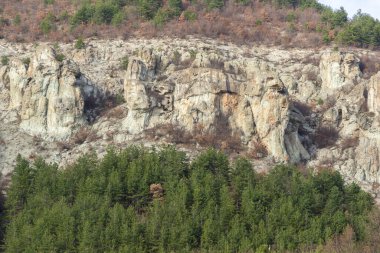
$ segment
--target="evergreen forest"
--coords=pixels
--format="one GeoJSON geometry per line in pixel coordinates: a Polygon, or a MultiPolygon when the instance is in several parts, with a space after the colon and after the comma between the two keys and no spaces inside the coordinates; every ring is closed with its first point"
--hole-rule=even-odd
{"type": "Polygon", "coordinates": [[[355,184],[345,184],[339,173],[328,170],[313,173],[290,166],[278,165],[265,174],[257,174],[249,160],[240,157],[231,162],[226,155],[214,149],[206,150],[190,161],[187,154],[170,146],[158,149],[132,146],[120,151],[110,148],[104,158],[98,158],[93,154],[87,154],[63,169],[39,159],[31,163],[18,156],[5,203],[5,209],[2,213],[4,242],[3,247],[5,252],[202,252],[319,252],[329,241],[351,230],[350,242],[356,245],[366,241],[371,234],[368,228],[369,215],[374,208],[373,199],[355,184]]]}

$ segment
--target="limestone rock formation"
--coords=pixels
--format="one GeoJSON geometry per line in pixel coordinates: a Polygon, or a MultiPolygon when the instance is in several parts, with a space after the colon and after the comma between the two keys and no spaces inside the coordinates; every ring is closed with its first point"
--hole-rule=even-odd
{"type": "Polygon", "coordinates": [[[85,117],[86,104],[95,99],[98,94],[94,92],[95,88],[83,80],[85,80],[81,75],[78,65],[70,60],[64,60],[61,62],[56,59],[56,54],[51,47],[40,46],[36,50],[28,65],[16,58],[11,59],[5,83],[9,86],[9,109],[17,110],[20,118],[20,129],[30,134],[49,139],[66,139],[71,135],[74,129],[86,122],[85,117]]]}
{"type": "Polygon", "coordinates": [[[357,83],[360,79],[361,73],[359,66],[360,61],[357,56],[351,53],[331,52],[327,52],[321,55],[320,69],[322,81],[322,86],[327,89],[337,89],[342,87],[345,85],[357,83]]]}
{"type": "MultiPolygon", "coordinates": [[[[57,50],[65,55],[65,60],[57,61],[55,52],[47,42],[36,49],[29,46],[0,42],[10,60],[9,66],[0,66],[0,137],[8,144],[0,148],[0,170],[9,171],[8,167],[14,160],[12,142],[21,143],[17,128],[34,136],[43,137],[43,145],[55,146],[53,140],[64,140],[54,151],[42,153],[49,159],[62,165],[72,161],[84,152],[93,151],[101,155],[110,144],[120,147],[130,144],[154,145],[169,140],[163,128],[172,128],[170,135],[180,129],[179,138],[184,138],[189,135],[206,135],[214,132],[221,141],[237,135],[244,148],[242,152],[246,154],[260,147],[260,153],[268,153],[268,157],[254,161],[255,168],[264,172],[274,162],[302,163],[314,169],[333,168],[341,172],[347,180],[357,182],[374,195],[380,193],[380,189],[375,187],[380,181],[380,116],[379,97],[380,73],[369,78],[361,72],[360,63],[360,51],[340,52],[331,49],[309,50],[238,46],[210,40],[151,39],[147,40],[112,41],[88,40],[84,49],[78,50],[71,44],[59,44],[57,50]],[[85,126],[79,140],[74,132],[81,126],[85,126]],[[147,133],[155,129],[156,133],[151,139],[147,133]],[[29,66],[22,59],[31,58],[29,66]],[[120,62],[129,62],[127,69],[120,62]]],[[[24,133],[26,155],[33,157],[33,152],[41,153],[38,145],[32,146],[33,138],[27,138],[24,133]]],[[[197,152],[200,146],[196,138],[193,143],[179,147],[197,152]]]]}
{"type": "Polygon", "coordinates": [[[302,145],[298,135],[299,120],[295,114],[290,114],[289,110],[290,104],[286,89],[279,77],[278,71],[268,63],[257,58],[245,59],[241,61],[230,61],[215,53],[199,53],[194,57],[194,61],[185,68],[178,68],[178,65],[185,64],[171,59],[167,59],[165,54],[156,54],[152,49],[141,49],[137,57],[131,58],[126,74],[124,84],[124,94],[128,110],[128,117],[123,121],[127,131],[132,134],[138,134],[144,130],[166,122],[183,127],[186,131],[191,131],[200,126],[204,129],[212,129],[217,124],[226,123],[233,131],[242,133],[242,139],[249,145],[258,140],[266,146],[269,152],[276,160],[297,162],[311,158],[308,152],[302,145]],[[228,122],[220,122],[221,119],[228,122]]]}

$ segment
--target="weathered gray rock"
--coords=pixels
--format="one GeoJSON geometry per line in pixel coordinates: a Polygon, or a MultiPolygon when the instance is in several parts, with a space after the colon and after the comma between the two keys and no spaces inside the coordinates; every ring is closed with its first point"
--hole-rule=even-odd
{"type": "Polygon", "coordinates": [[[368,110],[377,114],[377,116],[380,112],[380,72],[373,76],[372,76],[370,80],[368,86],[368,90],[365,92],[369,93],[365,96],[367,96],[367,100],[368,110]]]}
{"type": "Polygon", "coordinates": [[[69,60],[64,60],[62,63],[57,60],[54,50],[49,47],[42,46],[37,48],[35,53],[31,59],[28,67],[20,60],[16,58],[11,60],[8,73],[9,79],[9,97],[10,95],[9,109],[13,109],[17,110],[20,116],[20,129],[28,133],[48,139],[56,139],[58,140],[67,139],[78,126],[85,124],[85,116],[84,112],[87,101],[98,95],[91,86],[83,82],[79,68],[75,63],[69,60]]]}
{"type": "Polygon", "coordinates": [[[322,89],[337,89],[349,84],[355,84],[359,81],[361,76],[361,72],[359,66],[360,61],[358,57],[351,53],[331,52],[327,52],[322,55],[320,65],[320,70],[322,81],[322,89]]]}
{"type": "MultiPolygon", "coordinates": [[[[55,61],[54,50],[45,45],[36,49],[31,45],[25,46],[0,41],[1,45],[9,50],[4,51],[11,59],[9,66],[0,66],[0,116],[2,134],[6,134],[8,124],[19,125],[23,131],[49,139],[69,139],[77,127],[92,122],[86,127],[99,137],[92,140],[85,140],[83,144],[74,147],[69,151],[55,151],[53,161],[64,164],[73,160],[85,151],[93,150],[102,155],[108,145],[124,146],[131,143],[152,144],[166,139],[158,136],[154,141],[144,139],[145,130],[163,126],[177,126],[189,132],[198,131],[211,132],[224,127],[239,135],[249,151],[259,142],[267,148],[270,158],[254,162],[256,167],[267,168],[270,161],[298,163],[302,161],[312,168],[332,167],[341,172],[348,181],[358,182],[367,190],[373,193],[379,192],[371,186],[380,182],[380,134],[379,97],[380,73],[368,80],[364,79],[359,67],[359,52],[337,52],[329,50],[308,50],[239,46],[198,39],[181,40],[177,39],[153,39],[149,40],[114,41],[86,40],[86,48],[81,50],[74,49],[74,44],[60,44],[59,49],[67,58],[62,62],[55,61]],[[322,148],[315,145],[318,128],[330,126],[338,133],[337,142],[322,148]],[[125,103],[99,115],[103,94],[125,99],[125,103]],[[121,68],[120,63],[128,57],[129,61],[127,70],[121,68]],[[31,57],[30,67],[25,66],[21,59],[31,57]]],[[[0,165],[4,161],[11,165],[11,152],[14,148],[9,151],[0,150],[0,165]]],[[[327,134],[324,138],[336,138],[327,134]]],[[[8,136],[17,136],[14,132],[8,136]]]]}
{"type": "Polygon", "coordinates": [[[286,89],[279,77],[277,70],[269,64],[257,58],[247,59],[240,62],[232,61],[226,61],[215,53],[205,54],[207,53],[198,54],[191,65],[184,69],[174,70],[160,64],[163,56],[157,55],[151,50],[142,49],[138,57],[131,58],[126,74],[124,84],[124,95],[129,112],[123,124],[128,132],[132,134],[139,134],[145,129],[154,127],[159,124],[168,123],[180,126],[190,132],[201,125],[203,129],[212,129],[217,124],[223,124],[219,121],[222,117],[233,131],[242,133],[242,141],[249,142],[259,140],[266,146],[269,152],[276,160],[297,162],[308,159],[310,156],[299,140],[297,131],[300,124],[293,124],[293,131],[285,131],[292,120],[289,113],[290,105],[286,89]],[[160,80],[160,76],[165,76],[164,80],[160,80]]]}

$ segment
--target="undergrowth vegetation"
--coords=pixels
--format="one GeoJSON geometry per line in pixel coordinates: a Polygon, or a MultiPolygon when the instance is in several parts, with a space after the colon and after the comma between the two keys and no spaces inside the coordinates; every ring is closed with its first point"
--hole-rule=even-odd
{"type": "Polygon", "coordinates": [[[349,246],[353,250],[343,252],[376,252],[378,248],[367,221],[373,205],[373,199],[354,184],[345,185],[339,173],[325,170],[313,175],[290,166],[281,165],[274,168],[266,175],[256,174],[248,160],[239,157],[231,164],[225,155],[213,149],[207,150],[190,162],[186,154],[169,147],[158,150],[130,147],[118,152],[111,148],[102,160],[91,154],[87,154],[63,170],[38,158],[33,164],[19,157],[12,178],[12,183],[7,193],[6,212],[5,252],[270,252],[300,251],[309,252],[332,252],[349,246]]]}
{"type": "Polygon", "coordinates": [[[316,0],[208,0],[192,1],[170,0],[166,1],[158,0],[138,0],[134,1],[118,0],[63,0],[59,1],[35,0],[0,1],[0,35],[11,41],[32,41],[39,40],[72,41],[81,36],[85,37],[97,37],[108,38],[136,36],[144,36],[148,37],[164,35],[174,36],[198,35],[229,40],[239,43],[245,43],[250,42],[288,46],[315,47],[334,42],[344,45],[350,45],[362,47],[380,47],[380,22],[369,15],[359,12],[350,21],[344,8],[336,10],[321,4],[316,0]]]}

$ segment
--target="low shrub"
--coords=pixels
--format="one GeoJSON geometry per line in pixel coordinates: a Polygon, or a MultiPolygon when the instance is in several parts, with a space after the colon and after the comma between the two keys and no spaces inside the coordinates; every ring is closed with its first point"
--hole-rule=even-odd
{"type": "Polygon", "coordinates": [[[364,78],[369,78],[375,74],[380,71],[380,56],[379,54],[376,54],[372,55],[364,55],[360,57],[360,62],[359,66],[364,75],[364,78]]]}
{"type": "Polygon", "coordinates": [[[351,137],[347,137],[343,138],[340,144],[340,146],[342,149],[343,150],[356,147],[359,145],[359,137],[357,136],[349,136],[351,137]]]}
{"type": "Polygon", "coordinates": [[[82,127],[71,137],[70,142],[77,145],[82,144],[86,141],[92,142],[93,141],[97,140],[99,137],[95,132],[86,127],[82,127]]]}
{"type": "Polygon", "coordinates": [[[78,49],[84,49],[85,47],[85,42],[83,41],[83,37],[82,39],[81,37],[77,39],[75,43],[75,48],[78,49]]]}
{"type": "Polygon", "coordinates": [[[28,67],[30,63],[30,58],[25,58],[23,59],[22,60],[23,64],[28,68],[28,67]]]}
{"type": "Polygon", "coordinates": [[[334,126],[330,125],[325,125],[327,126],[322,126],[318,127],[313,135],[313,141],[319,149],[320,148],[324,148],[332,146],[336,143],[339,137],[339,133],[337,129],[334,126]]]}
{"type": "Polygon", "coordinates": [[[194,12],[189,10],[185,10],[187,11],[184,11],[184,16],[185,20],[190,21],[195,21],[197,18],[197,14],[194,12]]]}
{"type": "Polygon", "coordinates": [[[255,159],[260,159],[268,156],[268,151],[266,146],[261,142],[254,142],[253,144],[253,148],[249,151],[248,156],[255,159]]]}
{"type": "Polygon", "coordinates": [[[62,62],[65,58],[65,56],[61,53],[59,53],[55,55],[55,59],[60,62],[62,62]]]}
{"type": "Polygon", "coordinates": [[[3,66],[7,66],[9,63],[9,57],[7,56],[2,56],[1,59],[1,63],[3,66]]]}
{"type": "Polygon", "coordinates": [[[52,13],[49,13],[40,23],[40,29],[42,32],[42,33],[46,35],[47,34],[51,32],[55,27],[54,20],[55,22],[56,18],[52,13]]]}
{"type": "Polygon", "coordinates": [[[293,102],[292,100],[292,104],[294,108],[295,108],[302,113],[303,116],[310,116],[312,112],[312,107],[309,105],[300,101],[298,101],[294,100],[293,102]]]}

